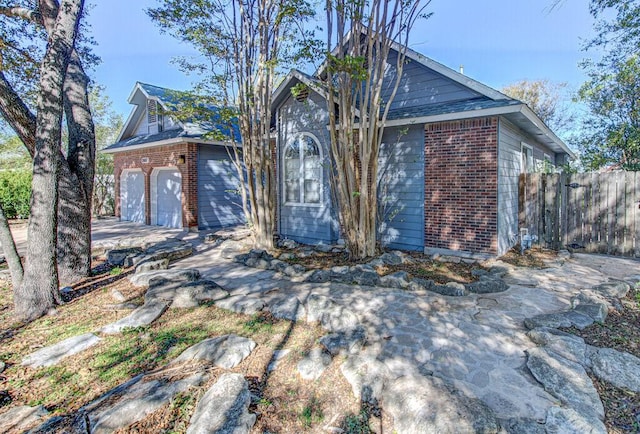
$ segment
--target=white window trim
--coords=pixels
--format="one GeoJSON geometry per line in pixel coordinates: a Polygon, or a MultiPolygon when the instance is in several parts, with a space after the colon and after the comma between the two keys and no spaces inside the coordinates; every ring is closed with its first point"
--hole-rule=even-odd
{"type": "Polygon", "coordinates": [[[535,168],[534,165],[535,164],[533,154],[533,148],[532,146],[525,143],[526,142],[521,142],[521,163],[524,163],[523,167],[521,167],[521,173],[529,173],[533,172],[535,168]],[[524,150],[526,149],[530,150],[531,154],[530,161],[524,161],[523,155],[524,156],[525,155],[524,150]],[[529,162],[530,164],[529,170],[528,171],[528,166],[529,162]]]}
{"type": "MultiPolygon", "coordinates": [[[[165,167],[157,167],[153,168],[150,178],[150,199],[151,207],[150,222],[152,226],[157,225],[157,182],[158,174],[162,171],[173,171],[177,172],[181,180],[181,189],[182,191],[182,174],[179,168],[174,166],[169,166],[165,167]]],[[[181,191],[181,203],[184,203],[183,192],[181,191]]],[[[181,219],[185,216],[181,215],[181,219]]],[[[182,212],[185,210],[181,210],[181,214],[182,212]]]]}
{"type": "MultiPolygon", "coordinates": [[[[318,203],[292,202],[286,201],[286,170],[285,157],[287,148],[296,140],[297,140],[302,136],[307,136],[313,139],[319,148],[319,158],[322,163],[325,160],[321,143],[314,134],[307,132],[296,133],[293,139],[288,142],[283,149],[281,158],[282,176],[282,191],[284,196],[283,205],[290,207],[303,207],[322,208],[325,206],[324,199],[324,169],[321,170],[320,189],[320,202],[318,203]]],[[[300,194],[304,196],[304,189],[302,173],[304,166],[302,163],[303,152],[300,152],[300,156],[301,162],[299,170],[300,171],[298,179],[301,185],[300,188],[300,194]]]]}
{"type": "MultiPolygon", "coordinates": [[[[119,200],[120,204],[120,220],[122,220],[122,212],[124,208],[124,198],[123,191],[127,191],[127,176],[129,173],[140,172],[143,176],[143,184],[144,182],[144,171],[140,168],[131,168],[129,169],[123,169],[120,175],[120,196],[119,200]]],[[[141,223],[144,224],[146,223],[146,209],[145,212],[144,219],[141,223]]],[[[143,190],[143,199],[145,203],[147,199],[144,197],[145,193],[143,190]]],[[[146,202],[144,207],[146,208],[146,202]]]]}

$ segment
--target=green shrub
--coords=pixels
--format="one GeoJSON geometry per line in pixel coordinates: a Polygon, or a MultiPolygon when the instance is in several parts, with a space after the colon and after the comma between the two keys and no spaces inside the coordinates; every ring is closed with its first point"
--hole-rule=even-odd
{"type": "Polygon", "coordinates": [[[19,170],[4,170],[0,171],[0,202],[7,218],[28,218],[30,211],[31,186],[32,176],[31,170],[21,169],[19,170]]]}

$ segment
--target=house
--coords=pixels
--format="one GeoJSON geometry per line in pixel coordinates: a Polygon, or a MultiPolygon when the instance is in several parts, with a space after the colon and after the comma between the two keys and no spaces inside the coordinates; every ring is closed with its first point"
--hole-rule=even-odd
{"type": "MultiPolygon", "coordinates": [[[[452,250],[485,255],[502,255],[516,243],[518,232],[518,180],[521,173],[532,171],[545,161],[555,165],[563,164],[573,157],[571,150],[526,105],[412,50],[407,50],[407,62],[403,69],[399,88],[390,108],[379,161],[380,239],[384,247],[444,254],[452,250]]],[[[276,130],[278,181],[278,233],[283,237],[310,244],[336,242],[340,237],[337,211],[329,187],[330,143],[328,131],[329,117],[323,84],[319,79],[293,69],[274,93],[272,111],[273,124],[276,130]]],[[[386,98],[390,93],[394,79],[398,46],[394,46],[389,55],[386,98]]]]}
{"type": "Polygon", "coordinates": [[[185,94],[167,89],[137,82],[127,101],[134,106],[116,142],[102,151],[113,154],[114,163],[116,215],[122,220],[189,230],[216,228],[245,223],[238,194],[239,178],[232,159],[228,141],[214,139],[222,136],[240,138],[236,127],[229,127],[217,117],[215,108],[211,111],[213,119],[181,121],[175,116],[178,104],[185,94]]]}

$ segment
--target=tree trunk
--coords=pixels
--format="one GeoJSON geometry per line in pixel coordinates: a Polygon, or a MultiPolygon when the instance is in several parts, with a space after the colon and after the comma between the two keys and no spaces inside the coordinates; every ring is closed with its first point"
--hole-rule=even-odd
{"type": "Polygon", "coordinates": [[[13,288],[17,288],[21,285],[23,277],[23,267],[7,220],[2,207],[0,204],[0,242],[3,248],[6,261],[11,275],[13,288]]]}
{"type": "Polygon", "coordinates": [[[27,321],[35,319],[47,313],[60,299],[59,293],[56,254],[56,244],[58,192],[58,173],[60,162],[61,125],[63,114],[63,85],[71,53],[74,47],[80,15],[85,0],[63,0],[56,21],[54,31],[50,34],[46,52],[40,71],[40,80],[36,120],[35,149],[32,186],[31,215],[29,222],[28,233],[27,259],[23,283],[18,288],[14,288],[14,301],[17,318],[27,321]]]}
{"type": "MultiPolygon", "coordinates": [[[[91,254],[91,202],[94,178],[95,142],[95,132],[88,99],[88,89],[89,81],[75,49],[71,54],[64,85],[64,105],[69,133],[67,157],[60,153],[60,192],[58,208],[58,237],[57,242],[59,279],[62,285],[70,285],[90,274],[91,254]]],[[[18,135],[33,158],[35,151],[36,119],[13,89],[0,70],[0,112],[18,135]]],[[[48,34],[52,34],[59,9],[58,0],[39,0],[39,7],[42,14],[42,22],[48,34]]]]}

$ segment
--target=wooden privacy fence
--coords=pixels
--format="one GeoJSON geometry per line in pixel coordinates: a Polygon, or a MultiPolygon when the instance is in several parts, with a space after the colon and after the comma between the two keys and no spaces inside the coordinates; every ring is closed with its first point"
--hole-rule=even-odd
{"type": "Polygon", "coordinates": [[[536,235],[542,246],[554,249],[566,248],[583,249],[587,252],[640,257],[640,172],[610,172],[608,173],[562,174],[521,174],[519,181],[519,227],[528,229],[530,235],[536,235]]]}

